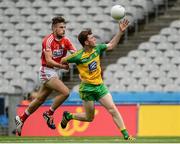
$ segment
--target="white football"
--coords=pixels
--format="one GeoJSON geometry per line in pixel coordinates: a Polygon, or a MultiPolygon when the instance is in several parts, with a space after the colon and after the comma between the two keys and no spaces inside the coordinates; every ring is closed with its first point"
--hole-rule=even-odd
{"type": "Polygon", "coordinates": [[[123,18],[125,15],[125,8],[123,6],[119,5],[116,5],[112,7],[111,10],[111,17],[115,19],[115,20],[119,20],[123,18]]]}

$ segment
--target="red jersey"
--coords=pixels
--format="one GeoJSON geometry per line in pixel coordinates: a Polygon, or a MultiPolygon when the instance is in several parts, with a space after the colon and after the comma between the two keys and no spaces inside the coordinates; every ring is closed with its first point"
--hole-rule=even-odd
{"type": "Polygon", "coordinates": [[[42,45],[42,51],[41,60],[42,66],[46,66],[47,65],[45,57],[44,51],[51,51],[53,56],[52,55],[52,59],[58,63],[60,63],[61,59],[62,58],[66,56],[67,52],[67,51],[74,52],[76,51],[76,49],[72,44],[70,40],[66,37],[65,36],[60,39],[59,41],[55,39],[54,35],[52,34],[47,35],[43,40],[42,45]]]}

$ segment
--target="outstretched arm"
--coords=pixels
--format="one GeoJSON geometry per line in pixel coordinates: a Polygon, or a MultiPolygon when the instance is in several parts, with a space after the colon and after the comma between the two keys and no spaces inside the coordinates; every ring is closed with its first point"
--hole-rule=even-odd
{"type": "Polygon", "coordinates": [[[127,29],[129,22],[127,19],[125,19],[121,22],[119,22],[119,31],[112,39],[107,45],[108,49],[107,47],[107,50],[111,50],[116,47],[120,40],[120,39],[122,36],[125,30],[127,29]]]}

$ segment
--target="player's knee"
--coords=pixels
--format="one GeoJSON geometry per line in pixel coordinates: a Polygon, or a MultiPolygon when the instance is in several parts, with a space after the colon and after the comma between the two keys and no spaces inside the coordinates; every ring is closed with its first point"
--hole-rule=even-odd
{"type": "Polygon", "coordinates": [[[60,93],[67,97],[70,95],[70,90],[68,88],[66,89],[62,92],[60,93]]]}

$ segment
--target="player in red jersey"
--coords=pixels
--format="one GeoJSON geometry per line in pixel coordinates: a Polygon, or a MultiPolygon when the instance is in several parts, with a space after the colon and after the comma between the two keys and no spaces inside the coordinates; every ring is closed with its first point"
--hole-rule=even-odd
{"type": "Polygon", "coordinates": [[[56,109],[66,100],[69,95],[69,90],[67,86],[60,80],[57,73],[57,69],[69,69],[69,66],[66,64],[62,64],[60,63],[61,59],[62,58],[66,56],[67,52],[68,51],[72,53],[76,51],[76,49],[70,41],[65,35],[66,25],[65,19],[62,17],[54,17],[52,20],[52,33],[48,35],[43,39],[42,46],[42,51],[41,62],[42,64],[40,68],[39,75],[40,80],[42,84],[39,90],[37,95],[38,95],[29,105],[22,115],[18,116],[15,117],[16,129],[17,134],[20,136],[21,134],[22,127],[26,119],[34,112],[40,107],[53,90],[55,90],[60,94],[56,96],[54,101],[48,111],[44,112],[43,116],[47,124],[51,129],[55,129],[56,127],[53,121],[53,114],[56,109]]]}

